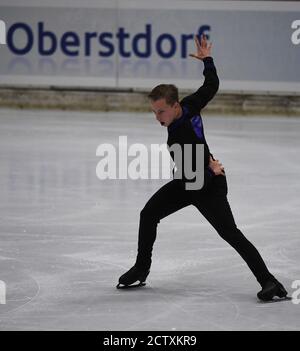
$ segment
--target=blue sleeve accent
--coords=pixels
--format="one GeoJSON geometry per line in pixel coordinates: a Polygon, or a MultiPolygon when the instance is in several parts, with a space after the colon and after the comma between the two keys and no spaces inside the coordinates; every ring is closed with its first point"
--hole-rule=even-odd
{"type": "Polygon", "coordinates": [[[201,116],[195,116],[191,118],[191,121],[193,129],[195,132],[198,138],[204,141],[205,140],[204,135],[202,121],[201,116]]]}

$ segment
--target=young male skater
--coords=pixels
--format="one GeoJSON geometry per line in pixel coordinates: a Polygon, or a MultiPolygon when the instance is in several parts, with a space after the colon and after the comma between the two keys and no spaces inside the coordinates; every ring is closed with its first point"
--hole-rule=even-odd
{"type": "MultiPolygon", "coordinates": [[[[202,144],[204,148],[204,183],[202,188],[197,190],[187,190],[185,186],[188,180],[184,177],[173,179],[158,190],[149,200],[140,213],[140,218],[138,240],[138,249],[136,261],[133,267],[119,278],[118,288],[125,288],[145,285],[145,281],[150,271],[152,251],[156,236],[157,224],[165,217],[189,205],[194,205],[216,230],[221,237],[225,240],[237,251],[247,264],[263,289],[257,293],[258,298],[264,301],[272,300],[276,296],[283,298],[288,294],[285,289],[268,270],[262,258],[256,248],[249,242],[236,225],[227,198],[227,182],[224,168],[218,160],[214,160],[204,136],[204,131],[200,111],[215,95],[219,86],[219,81],[213,59],[211,55],[211,48],[212,44],[208,44],[206,37],[203,35],[200,42],[195,36],[197,52],[190,56],[203,61],[205,81],[203,85],[194,93],[186,97],[179,103],[178,94],[178,89],[173,85],[162,84],[155,87],[149,94],[150,103],[157,120],[168,129],[168,138],[167,142],[169,149],[175,144],[182,146],[189,144],[202,144]],[[131,285],[139,281],[139,285],[131,285]]],[[[191,160],[195,164],[194,153],[191,160]]],[[[170,152],[171,156],[174,161],[174,154],[170,152]]]]}

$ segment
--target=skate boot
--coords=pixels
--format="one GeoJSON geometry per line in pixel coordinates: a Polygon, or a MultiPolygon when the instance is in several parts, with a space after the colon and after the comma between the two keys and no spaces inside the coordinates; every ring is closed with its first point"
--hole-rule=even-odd
{"type": "Polygon", "coordinates": [[[140,268],[139,268],[134,265],[131,269],[120,277],[118,285],[115,287],[118,289],[123,289],[135,287],[140,287],[146,285],[145,281],[150,271],[149,269],[144,270],[140,268]],[[137,282],[138,280],[139,282],[140,283],[133,285],[133,284],[137,282]]]}
{"type": "MultiPolygon", "coordinates": [[[[287,297],[287,292],[281,283],[280,283],[276,280],[268,280],[264,285],[261,291],[258,292],[257,295],[258,298],[263,301],[276,301],[272,299],[276,296],[280,298],[282,300],[289,299],[289,297],[287,297]]],[[[275,299],[278,300],[280,299],[275,299]]]]}

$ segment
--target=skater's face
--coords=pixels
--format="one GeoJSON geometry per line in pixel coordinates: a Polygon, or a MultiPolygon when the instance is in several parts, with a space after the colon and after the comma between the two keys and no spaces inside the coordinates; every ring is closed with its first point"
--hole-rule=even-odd
{"type": "Polygon", "coordinates": [[[167,104],[166,100],[164,98],[154,101],[150,100],[151,107],[158,121],[162,126],[167,127],[176,119],[178,119],[182,114],[182,109],[179,103],[177,102],[176,102],[172,105],[167,104]]]}

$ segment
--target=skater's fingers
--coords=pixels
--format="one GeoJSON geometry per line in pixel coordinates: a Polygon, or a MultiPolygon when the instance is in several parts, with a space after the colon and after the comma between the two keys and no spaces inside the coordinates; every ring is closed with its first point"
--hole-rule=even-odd
{"type": "Polygon", "coordinates": [[[207,45],[207,40],[205,35],[203,34],[201,37],[201,45],[204,49],[207,45]]]}
{"type": "Polygon", "coordinates": [[[198,36],[196,34],[194,38],[196,45],[196,46],[198,50],[198,52],[201,48],[201,47],[198,36]]]}

